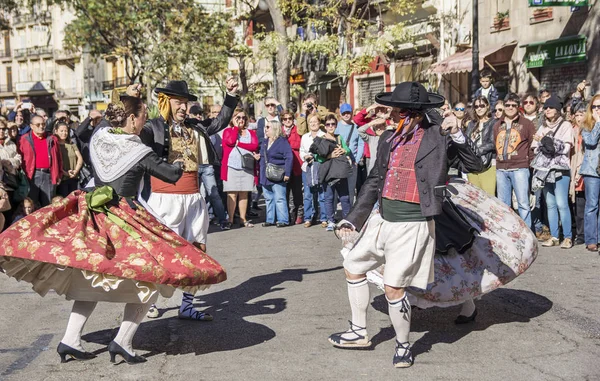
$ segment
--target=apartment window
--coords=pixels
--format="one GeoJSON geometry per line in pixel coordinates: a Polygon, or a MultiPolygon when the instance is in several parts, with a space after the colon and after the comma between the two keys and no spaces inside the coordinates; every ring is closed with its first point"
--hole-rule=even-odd
{"type": "Polygon", "coordinates": [[[25,63],[19,65],[19,81],[22,82],[27,82],[28,80],[27,73],[28,75],[27,64],[25,63]]]}
{"type": "Polygon", "coordinates": [[[4,52],[6,57],[10,56],[11,49],[10,44],[10,36],[8,32],[7,31],[4,35],[4,52]]]}
{"type": "Polygon", "coordinates": [[[45,60],[44,63],[44,80],[53,80],[54,78],[54,68],[52,60],[45,60]]]}
{"type": "Polygon", "coordinates": [[[6,78],[7,90],[8,92],[12,92],[12,82],[13,84],[12,77],[12,67],[8,66],[6,68],[6,78]]]}
{"type": "Polygon", "coordinates": [[[32,68],[31,72],[32,76],[32,80],[36,81],[40,81],[41,79],[40,67],[40,63],[39,61],[36,61],[32,62],[32,68]]]}
{"type": "Polygon", "coordinates": [[[359,79],[358,82],[358,105],[361,107],[367,107],[374,103],[376,95],[384,91],[385,84],[384,83],[384,76],[378,76],[378,77],[359,79]]]}

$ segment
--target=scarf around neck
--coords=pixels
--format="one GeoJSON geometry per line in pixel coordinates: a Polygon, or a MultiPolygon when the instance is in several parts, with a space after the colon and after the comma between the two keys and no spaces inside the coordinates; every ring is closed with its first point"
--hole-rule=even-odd
{"type": "Polygon", "coordinates": [[[103,128],[96,133],[92,138],[90,146],[90,155],[91,161],[97,176],[103,182],[111,182],[119,178],[146,156],[153,151],[143,143],[138,135],[122,133],[119,129],[103,128]]]}

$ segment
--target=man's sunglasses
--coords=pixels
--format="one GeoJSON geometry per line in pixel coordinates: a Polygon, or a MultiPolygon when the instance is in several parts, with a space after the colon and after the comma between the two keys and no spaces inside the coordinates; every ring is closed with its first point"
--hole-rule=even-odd
{"type": "Polygon", "coordinates": [[[271,104],[266,104],[266,107],[276,107],[276,105],[274,104],[269,103],[271,104]]]}
{"type": "Polygon", "coordinates": [[[336,123],[325,123],[326,126],[335,126],[338,124],[336,123]]]}
{"type": "Polygon", "coordinates": [[[515,103],[516,104],[511,103],[505,103],[505,108],[516,108],[519,106],[515,103]]]}
{"type": "Polygon", "coordinates": [[[291,121],[295,119],[292,117],[285,117],[281,119],[284,121],[291,121]]]}
{"type": "Polygon", "coordinates": [[[524,101],[523,104],[526,105],[535,105],[535,102],[533,101],[524,101]]]}

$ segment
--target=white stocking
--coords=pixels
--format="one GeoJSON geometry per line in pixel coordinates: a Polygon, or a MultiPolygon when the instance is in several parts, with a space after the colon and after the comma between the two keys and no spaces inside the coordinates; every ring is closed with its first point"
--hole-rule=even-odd
{"type": "Polygon", "coordinates": [[[84,350],[81,344],[81,337],[83,329],[89,317],[95,309],[97,302],[75,301],[69,319],[65,334],[61,342],[66,345],[75,349],[83,352],[84,350]]]}
{"type": "Polygon", "coordinates": [[[139,303],[127,303],[124,309],[124,313],[123,320],[117,335],[114,340],[119,345],[131,355],[136,356],[132,346],[133,338],[139,326],[146,315],[151,305],[156,302],[158,296],[156,293],[148,302],[143,304],[139,303]]]}
{"type": "Polygon", "coordinates": [[[467,317],[471,317],[475,311],[476,307],[474,303],[473,299],[469,299],[462,303],[462,305],[460,315],[463,316],[467,317]]]}
{"type": "Polygon", "coordinates": [[[386,297],[388,304],[390,319],[394,328],[398,342],[403,344],[409,342],[410,327],[411,321],[411,308],[406,291],[401,299],[394,300],[390,300],[386,297]]]}

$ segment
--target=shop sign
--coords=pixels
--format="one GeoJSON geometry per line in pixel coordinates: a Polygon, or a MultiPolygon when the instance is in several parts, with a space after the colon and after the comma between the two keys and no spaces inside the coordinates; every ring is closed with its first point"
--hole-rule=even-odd
{"type": "Polygon", "coordinates": [[[538,44],[528,45],[526,49],[525,59],[527,68],[537,68],[545,66],[573,63],[586,61],[586,36],[579,36],[577,37],[550,41],[538,44]]]}
{"type": "Polygon", "coordinates": [[[560,6],[581,7],[589,5],[589,0],[529,0],[529,6],[534,7],[545,7],[560,6]]]}

